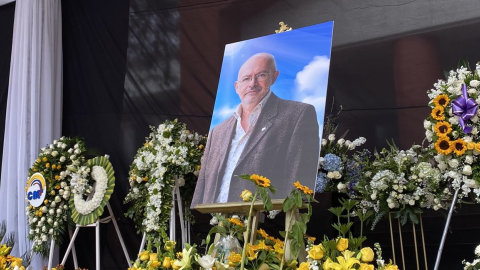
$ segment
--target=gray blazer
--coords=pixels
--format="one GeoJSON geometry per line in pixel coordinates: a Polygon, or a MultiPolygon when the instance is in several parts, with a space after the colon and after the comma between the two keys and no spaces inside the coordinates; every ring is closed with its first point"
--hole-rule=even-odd
{"type": "MultiPolygon", "coordinates": [[[[281,99],[272,93],[264,107],[247,142],[234,170],[229,192],[228,201],[241,201],[240,194],[245,188],[253,192],[255,188],[253,184],[246,180],[240,179],[235,175],[248,174],[256,174],[264,176],[270,179],[272,184],[277,190],[276,194],[272,198],[285,198],[293,188],[293,183],[297,180],[313,189],[316,177],[319,154],[319,129],[315,109],[312,105],[299,102],[281,99]]],[[[232,116],[212,130],[208,138],[195,191],[192,201],[192,208],[199,204],[214,203],[217,198],[225,168],[229,150],[236,126],[236,118],[232,116]]]]}

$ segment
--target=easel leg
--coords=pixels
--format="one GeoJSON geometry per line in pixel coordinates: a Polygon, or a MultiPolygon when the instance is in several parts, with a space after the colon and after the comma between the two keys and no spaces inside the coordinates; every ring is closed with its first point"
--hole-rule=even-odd
{"type": "MultiPolygon", "coordinates": [[[[66,260],[74,244],[74,242],[77,236],[79,230],[79,226],[78,228],[77,226],[74,232],[73,236],[70,241],[70,243],[64,256],[61,264],[64,265],[65,265],[66,260]]],[[[77,267],[76,265],[75,267],[77,267]]]]}
{"type": "Polygon", "coordinates": [[[96,270],[100,270],[100,226],[99,226],[100,224],[98,220],[95,225],[96,244],[96,270]]]}
{"type": "Polygon", "coordinates": [[[111,221],[113,222],[115,229],[124,253],[126,259],[129,266],[130,268],[131,266],[130,258],[129,256],[121,234],[118,227],[116,220],[113,214],[113,212],[109,203],[107,201],[107,207],[111,217],[111,221]]]}
{"type": "Polygon", "coordinates": [[[51,270],[52,268],[52,264],[54,252],[55,246],[55,242],[52,236],[50,247],[49,257],[48,264],[48,268],[46,269],[51,270]]]}

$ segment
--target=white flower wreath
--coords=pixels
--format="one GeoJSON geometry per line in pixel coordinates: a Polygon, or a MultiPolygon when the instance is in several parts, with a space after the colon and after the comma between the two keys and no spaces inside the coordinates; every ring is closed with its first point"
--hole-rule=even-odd
{"type": "Polygon", "coordinates": [[[80,214],[85,215],[89,214],[98,208],[102,202],[107,188],[108,182],[108,177],[106,171],[103,167],[99,166],[93,166],[91,174],[92,178],[96,182],[93,195],[93,197],[91,193],[87,200],[83,199],[83,194],[74,194],[74,202],[75,208],[80,214]]]}

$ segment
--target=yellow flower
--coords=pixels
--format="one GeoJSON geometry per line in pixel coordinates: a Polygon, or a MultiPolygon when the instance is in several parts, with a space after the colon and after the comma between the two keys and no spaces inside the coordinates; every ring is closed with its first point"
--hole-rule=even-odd
{"type": "Polygon", "coordinates": [[[308,262],[302,262],[298,268],[296,269],[301,270],[309,270],[310,263],[308,262]]]}
{"type": "Polygon", "coordinates": [[[247,245],[247,251],[246,255],[249,261],[251,261],[257,258],[258,252],[255,252],[254,248],[253,247],[249,242],[247,245]]]}
{"type": "Polygon", "coordinates": [[[464,154],[467,149],[466,144],[466,142],[462,139],[457,139],[451,143],[451,147],[453,151],[458,156],[460,156],[464,154]]]}
{"type": "Polygon", "coordinates": [[[359,270],[374,270],[374,265],[370,264],[361,263],[360,266],[359,270]]]}
{"type": "Polygon", "coordinates": [[[46,163],[45,167],[46,165],[46,168],[48,168],[50,167],[50,163],[46,163]]]}
{"type": "Polygon", "coordinates": [[[282,255],[283,255],[284,251],[283,247],[284,248],[283,242],[276,242],[274,245],[274,250],[277,254],[282,255]]]}
{"type": "Polygon", "coordinates": [[[150,252],[149,257],[150,255],[149,260],[153,262],[158,261],[158,258],[157,253],[151,253],[150,252]]]}
{"type": "Polygon", "coordinates": [[[228,218],[227,220],[231,223],[236,225],[244,227],[243,221],[242,223],[239,219],[235,218],[228,218]]]}
{"type": "Polygon", "coordinates": [[[301,185],[299,181],[297,181],[293,184],[294,186],[294,187],[301,191],[305,194],[309,195],[313,195],[313,190],[312,190],[305,186],[301,185]]]}
{"type": "Polygon", "coordinates": [[[163,267],[168,269],[169,268],[173,265],[171,265],[170,257],[165,257],[162,265],[163,267]]]}
{"type": "Polygon", "coordinates": [[[320,244],[312,247],[308,252],[309,257],[315,260],[319,260],[323,258],[324,254],[324,249],[322,244],[320,244]]]}
{"type": "Polygon", "coordinates": [[[340,238],[337,242],[337,247],[336,245],[337,250],[341,252],[347,249],[348,247],[348,239],[344,238],[340,238]]]}
{"type": "Polygon", "coordinates": [[[480,151],[480,143],[476,143],[475,145],[475,149],[476,151],[480,151]]]}
{"type": "Polygon", "coordinates": [[[432,110],[431,115],[434,119],[438,121],[442,121],[445,120],[444,112],[444,108],[440,106],[437,106],[432,110]]]}
{"type": "Polygon", "coordinates": [[[268,178],[261,176],[260,176],[256,174],[252,174],[250,177],[250,179],[254,181],[256,184],[257,185],[263,187],[269,187],[270,185],[270,180],[268,178]]]}
{"type": "Polygon", "coordinates": [[[156,261],[150,261],[148,267],[148,269],[153,269],[151,270],[159,269],[157,268],[161,265],[160,262],[156,261]]]}
{"type": "Polygon", "coordinates": [[[433,101],[436,107],[443,107],[445,108],[448,104],[450,100],[448,96],[444,94],[440,94],[442,95],[438,95],[433,101]]]}
{"type": "Polygon", "coordinates": [[[390,265],[386,265],[385,270],[399,270],[397,265],[392,265],[394,264],[390,265]]]}
{"type": "Polygon", "coordinates": [[[43,157],[42,161],[43,159],[43,162],[46,162],[48,159],[45,157],[43,157]]]}
{"type": "Polygon", "coordinates": [[[197,147],[201,150],[205,147],[203,146],[205,145],[201,144],[197,147]]]}
{"type": "Polygon", "coordinates": [[[165,250],[169,251],[173,250],[173,249],[175,246],[176,242],[174,241],[166,241],[165,243],[165,247],[164,245],[165,250]]]}
{"type": "Polygon", "coordinates": [[[57,165],[57,169],[59,170],[63,167],[61,165],[57,165]]]}
{"type": "Polygon", "coordinates": [[[55,180],[59,180],[60,178],[60,176],[59,175],[55,175],[55,180]]]}
{"type": "Polygon", "coordinates": [[[252,196],[252,192],[246,189],[244,190],[243,190],[240,196],[240,197],[244,202],[248,202],[250,201],[252,196]]]}
{"type": "Polygon", "coordinates": [[[56,169],[56,165],[54,164],[50,167],[52,167],[52,169],[56,169]]]}
{"type": "Polygon", "coordinates": [[[474,142],[470,142],[468,143],[467,144],[467,149],[470,150],[474,150],[476,145],[474,142]]]}
{"type": "Polygon", "coordinates": [[[324,262],[322,266],[323,268],[323,270],[331,270],[330,265],[332,263],[333,263],[331,259],[329,258],[327,258],[325,262],[324,262]]]}
{"type": "Polygon", "coordinates": [[[437,135],[438,136],[445,135],[449,134],[452,130],[451,125],[450,123],[443,121],[439,121],[441,122],[437,122],[434,127],[435,132],[437,135]]]}
{"type": "Polygon", "coordinates": [[[240,262],[242,257],[241,254],[238,254],[233,251],[232,251],[228,257],[229,262],[228,262],[230,267],[236,266],[240,262]]]}
{"type": "Polygon", "coordinates": [[[143,261],[149,260],[150,256],[149,257],[149,253],[148,251],[144,251],[139,254],[139,258],[142,262],[143,261]]]}
{"type": "Polygon", "coordinates": [[[257,232],[259,234],[263,237],[261,238],[267,239],[268,236],[269,238],[269,235],[262,229],[258,229],[257,232]]]}
{"type": "Polygon", "coordinates": [[[344,256],[338,256],[337,259],[338,263],[334,263],[334,262],[328,264],[329,269],[342,270],[354,270],[353,265],[358,264],[360,264],[359,260],[354,257],[353,258],[354,252],[347,250],[346,249],[343,253],[344,256]]]}
{"type": "Polygon", "coordinates": [[[260,240],[258,244],[258,250],[267,250],[268,248],[266,245],[264,240],[260,240]]]}
{"type": "Polygon", "coordinates": [[[450,154],[452,151],[451,147],[450,146],[450,142],[449,138],[445,136],[440,136],[435,144],[435,149],[436,149],[438,153],[446,155],[450,154]]]}
{"type": "Polygon", "coordinates": [[[308,240],[310,240],[313,244],[315,242],[316,238],[316,237],[311,236],[307,236],[308,240]]]}
{"type": "Polygon", "coordinates": [[[374,251],[369,247],[365,247],[360,250],[361,256],[361,261],[364,262],[372,262],[374,258],[374,251]]]}
{"type": "Polygon", "coordinates": [[[10,267],[14,268],[16,266],[21,267],[22,265],[22,259],[17,257],[12,257],[11,261],[10,259],[11,263],[10,267]]]}
{"type": "Polygon", "coordinates": [[[4,245],[0,246],[0,256],[7,256],[10,252],[12,248],[7,246],[6,244],[2,244],[4,245]]]}

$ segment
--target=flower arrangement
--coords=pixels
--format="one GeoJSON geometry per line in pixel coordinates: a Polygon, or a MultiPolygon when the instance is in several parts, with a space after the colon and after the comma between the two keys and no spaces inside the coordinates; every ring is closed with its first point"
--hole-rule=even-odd
{"type": "Polygon", "coordinates": [[[389,212],[396,212],[395,217],[400,219],[403,226],[409,220],[418,224],[417,214],[422,213],[422,208],[443,209],[448,207],[447,201],[451,198],[451,194],[449,190],[449,183],[441,177],[441,171],[433,165],[433,159],[428,150],[416,144],[406,151],[398,149],[395,145],[391,145],[389,150],[383,149],[380,153],[374,152],[374,162],[367,161],[360,180],[355,186],[356,193],[351,197],[358,200],[357,209],[357,214],[366,214],[368,211],[373,213],[374,221],[372,225],[373,228],[379,219],[389,212]]]}
{"type": "Polygon", "coordinates": [[[464,268],[464,270],[479,270],[480,268],[480,245],[478,245],[475,249],[475,253],[476,259],[471,262],[467,262],[466,260],[463,260],[462,264],[465,265],[464,268]]]}
{"type": "Polygon", "coordinates": [[[85,144],[81,139],[75,138],[62,137],[46,147],[42,148],[37,159],[29,170],[29,180],[26,187],[30,186],[30,177],[36,173],[41,173],[46,181],[46,196],[43,202],[40,206],[36,207],[29,205],[26,210],[29,223],[29,233],[28,238],[33,241],[33,251],[41,254],[45,256],[49,253],[48,240],[53,238],[56,244],[60,244],[63,239],[65,231],[65,226],[70,213],[68,202],[70,198],[71,190],[70,182],[72,178],[72,171],[81,166],[85,161],[84,155],[86,151],[85,144]]]}
{"type": "MultiPolygon", "coordinates": [[[[350,229],[353,224],[350,220],[350,212],[357,202],[352,200],[340,200],[341,207],[333,207],[328,210],[338,217],[338,222],[332,226],[340,233],[338,237],[330,240],[325,237],[323,241],[317,245],[314,244],[315,239],[308,238],[306,247],[307,257],[307,261],[300,264],[299,269],[305,270],[310,269],[314,269],[333,270],[337,269],[384,270],[398,270],[398,267],[391,262],[386,264],[382,257],[382,251],[380,246],[377,242],[374,246],[375,251],[370,247],[362,247],[362,243],[367,239],[361,233],[360,237],[353,237],[350,229]],[[343,225],[340,221],[340,217],[347,217],[347,223],[343,225]]],[[[362,226],[367,216],[359,216],[362,226]]]]}
{"type": "Polygon", "coordinates": [[[13,232],[7,236],[6,233],[7,229],[4,220],[0,226],[0,243],[4,243],[0,245],[0,270],[24,270],[30,266],[31,256],[26,252],[21,258],[10,255],[12,249],[15,243],[15,238],[13,232]]]}
{"type": "MultiPolygon", "coordinates": [[[[320,193],[324,191],[344,193],[350,192],[354,183],[358,180],[362,167],[362,163],[355,158],[349,157],[349,153],[364,144],[367,140],[363,137],[359,137],[353,141],[343,139],[346,135],[346,133],[337,139],[335,134],[337,126],[335,125],[335,121],[339,116],[329,115],[325,124],[324,133],[324,137],[321,141],[321,150],[316,184],[315,187],[315,192],[320,193]]],[[[363,156],[362,154],[358,154],[357,157],[363,156]]]]}
{"type": "Polygon", "coordinates": [[[464,63],[461,67],[448,73],[446,80],[440,80],[434,84],[434,88],[428,91],[429,105],[432,109],[430,116],[423,122],[426,130],[426,138],[436,153],[435,159],[444,179],[450,182],[453,189],[460,189],[459,198],[464,198],[471,196],[476,202],[480,202],[480,166],[478,159],[480,152],[480,124],[479,120],[480,112],[477,108],[480,98],[480,64],[477,63],[475,71],[469,68],[468,63],[464,63]]]}
{"type": "MultiPolygon", "coordinates": [[[[196,133],[192,133],[186,129],[185,125],[175,121],[167,121],[156,128],[151,127],[152,133],[147,137],[144,145],[138,150],[130,169],[129,176],[130,190],[125,199],[125,203],[134,202],[125,215],[133,219],[138,230],[147,234],[149,241],[158,241],[162,231],[166,231],[172,205],[172,192],[176,182],[180,188],[181,196],[185,205],[190,205],[191,200],[200,168],[200,161],[203,154],[206,138],[196,133]]],[[[185,213],[188,218],[189,208],[185,207],[185,213]]]]}

